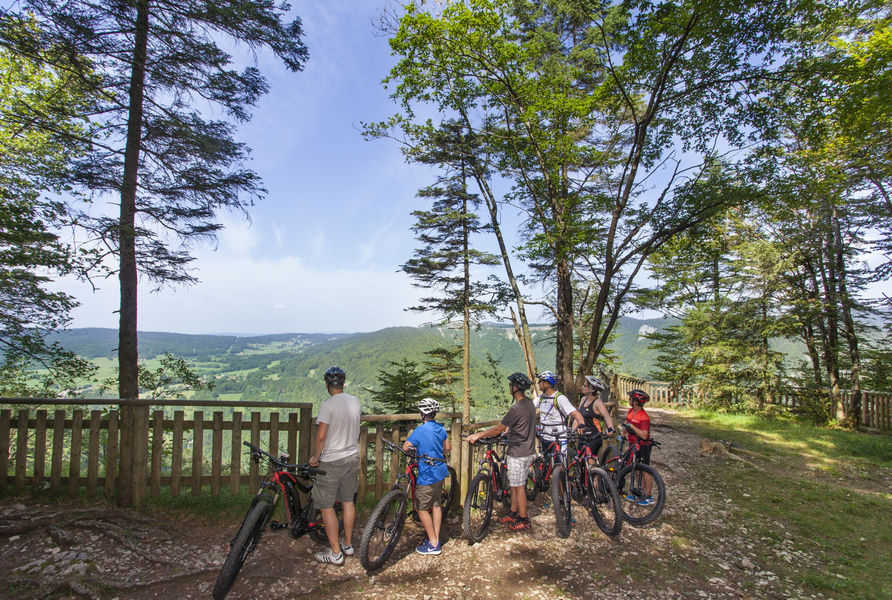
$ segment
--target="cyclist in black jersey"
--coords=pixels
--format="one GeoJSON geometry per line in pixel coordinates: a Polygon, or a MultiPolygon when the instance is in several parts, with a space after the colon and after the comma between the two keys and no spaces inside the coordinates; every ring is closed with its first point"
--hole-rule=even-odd
{"type": "MultiPolygon", "coordinates": [[[[577,427],[578,433],[595,434],[602,430],[595,419],[603,418],[607,426],[606,432],[611,435],[614,431],[613,421],[601,397],[601,392],[606,392],[606,388],[597,376],[587,375],[583,384],[583,391],[584,395],[577,410],[583,419],[584,424],[577,427]]],[[[597,456],[602,444],[602,440],[599,436],[583,443],[590,448],[593,456],[597,456]]]]}

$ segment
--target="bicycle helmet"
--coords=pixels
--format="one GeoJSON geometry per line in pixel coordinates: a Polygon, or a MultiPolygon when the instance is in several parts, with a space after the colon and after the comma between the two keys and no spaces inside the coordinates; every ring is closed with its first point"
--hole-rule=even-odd
{"type": "Polygon", "coordinates": [[[556,386],[558,381],[557,377],[550,371],[544,371],[539,373],[537,377],[538,381],[544,381],[548,382],[552,386],[556,386]]]}
{"type": "Polygon", "coordinates": [[[346,374],[343,369],[337,366],[333,366],[325,371],[324,378],[326,384],[338,387],[342,387],[344,385],[346,378],[346,374]]]}
{"type": "Polygon", "coordinates": [[[642,404],[646,403],[650,399],[649,395],[645,392],[639,389],[635,389],[628,392],[629,399],[636,401],[642,404]]]}
{"type": "Polygon", "coordinates": [[[603,391],[606,389],[602,381],[598,378],[592,375],[587,375],[589,376],[585,376],[585,379],[588,383],[594,390],[598,392],[603,391]]]}
{"type": "Polygon", "coordinates": [[[441,407],[438,401],[432,398],[427,397],[418,402],[418,409],[422,415],[426,416],[430,414],[439,412],[441,407]]]}
{"type": "Polygon", "coordinates": [[[508,381],[513,385],[524,391],[528,389],[532,385],[532,381],[524,374],[519,372],[515,372],[507,377],[508,381]]]}

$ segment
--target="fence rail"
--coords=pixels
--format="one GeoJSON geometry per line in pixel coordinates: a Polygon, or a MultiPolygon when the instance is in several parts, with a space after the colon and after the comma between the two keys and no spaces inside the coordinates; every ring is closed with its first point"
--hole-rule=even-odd
{"type": "MultiPolygon", "coordinates": [[[[249,460],[241,442],[248,441],[275,454],[285,450],[297,462],[306,462],[310,455],[315,428],[311,403],[299,403],[151,401],[126,401],[155,408],[150,414],[145,483],[149,497],[159,497],[165,487],[174,497],[184,493],[218,495],[224,490],[237,495],[243,485],[256,490],[263,474],[256,463],[249,460]],[[209,413],[202,411],[169,410],[187,406],[227,408],[209,413]],[[246,407],[264,407],[272,411],[240,411],[246,407]]],[[[116,401],[5,399],[0,401],[0,416],[0,448],[8,448],[6,452],[0,451],[0,493],[12,488],[18,494],[30,489],[43,489],[75,495],[80,492],[114,494],[120,443],[120,417],[116,401]]],[[[363,415],[360,433],[360,470],[359,497],[367,500],[370,493],[377,500],[388,490],[399,469],[399,456],[384,451],[383,439],[401,444],[412,431],[418,418],[416,414],[401,415],[363,415]]],[[[461,419],[459,413],[442,413],[441,417],[449,432],[453,449],[449,462],[459,471],[461,447],[461,419]]]]}
{"type": "MultiPolygon", "coordinates": [[[[625,375],[616,375],[614,384],[615,392],[620,398],[624,398],[629,390],[638,388],[648,393],[655,404],[691,407],[704,399],[699,389],[695,386],[685,386],[678,390],[673,390],[670,382],[650,381],[625,375]]],[[[863,426],[878,430],[892,430],[892,393],[862,390],[861,421],[863,426]]],[[[772,404],[794,409],[801,405],[801,395],[794,390],[776,394],[772,404]]],[[[851,407],[852,393],[848,390],[841,390],[840,399],[846,412],[851,407]]]]}

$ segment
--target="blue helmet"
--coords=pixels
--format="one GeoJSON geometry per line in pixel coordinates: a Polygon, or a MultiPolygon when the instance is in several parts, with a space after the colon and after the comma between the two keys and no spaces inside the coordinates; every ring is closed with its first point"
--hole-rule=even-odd
{"type": "Polygon", "coordinates": [[[539,373],[537,377],[538,381],[545,381],[549,383],[553,387],[557,385],[558,381],[557,377],[550,371],[544,371],[539,373]]]}

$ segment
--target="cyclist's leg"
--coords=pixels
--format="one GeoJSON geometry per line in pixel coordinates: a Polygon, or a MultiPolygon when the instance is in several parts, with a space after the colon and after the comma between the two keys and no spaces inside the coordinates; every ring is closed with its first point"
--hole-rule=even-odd
{"type": "Polygon", "coordinates": [[[511,500],[512,510],[516,509],[516,513],[520,519],[527,519],[527,503],[525,486],[527,474],[530,466],[535,458],[535,454],[525,457],[518,457],[510,456],[506,457],[508,472],[509,484],[511,491],[511,500]]]}
{"type": "MultiPolygon", "coordinates": [[[[344,538],[343,542],[345,547],[352,546],[352,538],[356,515],[354,499],[358,490],[358,480],[359,458],[358,454],[355,456],[344,459],[345,463],[345,469],[342,477],[339,483],[338,489],[337,498],[341,503],[343,511],[342,513],[344,532],[344,538]]],[[[337,538],[339,525],[335,523],[335,533],[337,538]]]]}
{"type": "Polygon", "coordinates": [[[430,485],[424,485],[416,486],[415,491],[415,509],[425,531],[427,538],[431,545],[436,546],[439,544],[439,532],[442,520],[442,512],[441,507],[437,501],[441,496],[443,485],[443,481],[430,485]]]}

